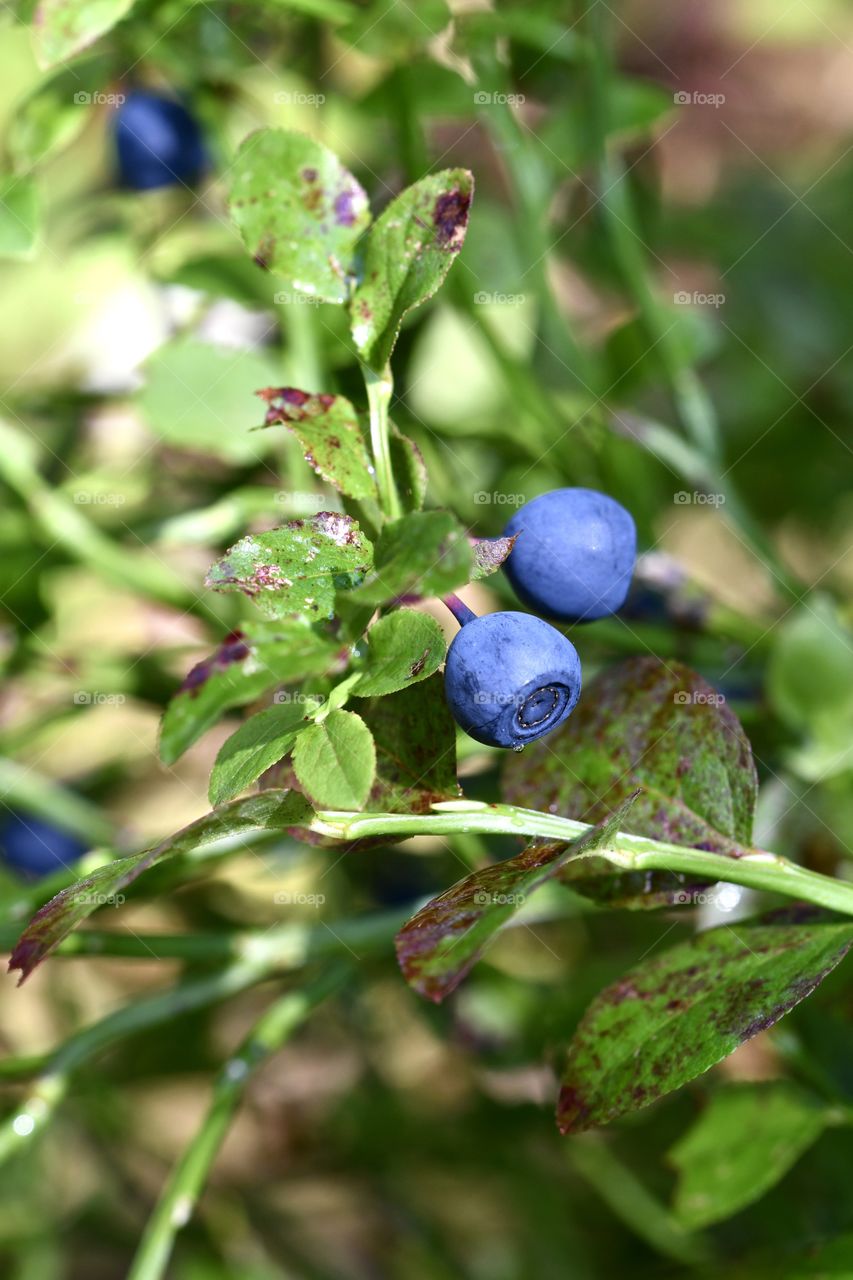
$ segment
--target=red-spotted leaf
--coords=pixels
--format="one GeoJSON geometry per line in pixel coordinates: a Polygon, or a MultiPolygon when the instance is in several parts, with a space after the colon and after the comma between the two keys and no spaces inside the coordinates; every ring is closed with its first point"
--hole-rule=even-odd
{"type": "Polygon", "coordinates": [[[736,855],[751,845],[757,781],[750,745],[738,721],[715,690],[684,664],[637,656],[603,672],[586,687],[574,714],[560,729],[509,758],[505,766],[503,790],[506,801],[590,822],[598,821],[638,787],[643,792],[631,812],[627,831],[695,848],[736,855]]]}
{"type": "Polygon", "coordinates": [[[9,965],[10,970],[20,969],[22,982],[55,947],[98,907],[116,901],[116,897],[150,867],[173,855],[186,853],[224,838],[272,829],[279,830],[309,823],[313,811],[303,796],[295,791],[269,791],[237,801],[204,816],[153,848],[101,867],[89,876],[64,889],[37,912],[25,929],[14,948],[9,965]]]}
{"type": "Polygon", "coordinates": [[[228,550],[223,558],[211,567],[205,583],[215,589],[240,591],[254,601],[267,617],[280,619],[290,615],[301,615],[311,619],[331,616],[336,589],[351,587],[363,577],[373,562],[373,548],[354,519],[347,515],[333,512],[321,512],[308,519],[291,520],[279,528],[245,537],[228,550]]]}
{"type": "Polygon", "coordinates": [[[648,957],[594,1000],[579,1024],[569,1049],[556,1115],[563,1134],[604,1124],[647,1105],[695,1078],[759,1032],[767,1029],[810,994],[843,958],[853,942],[853,920],[840,920],[815,912],[794,909],[775,913],[766,919],[708,930],[669,950],[648,957]]]}
{"type": "Polygon", "coordinates": [[[284,425],[290,429],[302,448],[307,461],[317,474],[348,496],[358,500],[376,497],[377,492],[374,469],[367,450],[356,411],[346,398],[328,394],[313,394],[291,387],[268,388],[256,392],[268,405],[264,426],[284,425]]]}
{"type": "Polygon", "coordinates": [[[604,843],[622,824],[629,801],[619,812],[572,842],[531,845],[518,856],[473,873],[427,904],[401,930],[396,939],[398,961],[408,984],[424,996],[438,1003],[454,991],[476,962],[495,935],[545,882],[557,876],[569,859],[582,856],[604,843]]]}
{"type": "Polygon", "coordinates": [[[239,148],[231,169],[229,209],[233,220],[256,263],[287,281],[296,300],[306,296],[340,304],[348,299],[353,279],[355,246],[371,217],[364,189],[326,146],[300,133],[265,128],[248,136],[239,148]]]}
{"type": "Polygon", "coordinates": [[[467,170],[457,169],[429,175],[400,193],[377,219],[366,238],[364,266],[360,282],[351,300],[351,323],[354,342],[366,364],[379,371],[386,366],[405,315],[432,296],[440,286],[465,239],[474,178],[467,170]]]}

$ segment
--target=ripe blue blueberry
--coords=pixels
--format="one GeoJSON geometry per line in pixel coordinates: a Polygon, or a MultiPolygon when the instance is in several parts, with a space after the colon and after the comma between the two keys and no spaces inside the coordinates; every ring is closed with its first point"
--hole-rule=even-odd
{"type": "Polygon", "coordinates": [[[145,190],[179,184],[192,184],[207,166],[208,159],[201,130],[197,121],[183,105],[175,99],[146,91],[135,91],[130,93],[115,114],[113,127],[121,185],[136,190],[145,190]]]}
{"type": "Polygon", "coordinates": [[[503,567],[517,595],[528,607],[550,618],[572,622],[589,621],[612,614],[621,607],[629,590],[636,557],[636,529],[631,515],[618,502],[603,493],[583,488],[562,488],[538,496],[519,509],[506,526],[505,535],[520,535],[503,567]]]}
{"type": "Polygon", "coordinates": [[[0,823],[0,851],[5,862],[17,870],[30,875],[41,876],[71,865],[82,856],[87,848],[76,837],[31,814],[13,811],[8,813],[0,823]]]}
{"type": "Polygon", "coordinates": [[[581,667],[577,652],[569,640],[544,620],[512,610],[477,617],[466,610],[468,616],[448,649],[445,671],[445,692],[455,721],[474,739],[488,745],[517,749],[556,728],[573,710],[581,691],[581,667]]]}

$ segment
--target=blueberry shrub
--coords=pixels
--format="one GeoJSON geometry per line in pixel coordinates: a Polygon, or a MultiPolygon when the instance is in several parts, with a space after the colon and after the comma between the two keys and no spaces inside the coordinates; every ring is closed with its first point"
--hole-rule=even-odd
{"type": "MultiPolygon", "coordinates": [[[[849,493],[851,386],[844,325],[853,279],[842,214],[853,170],[843,135],[813,122],[790,149],[742,105],[751,93],[774,117],[755,47],[777,56],[770,34],[714,4],[667,17],[649,5],[378,0],[273,0],[222,7],[169,0],[43,0],[5,6],[0,62],[0,247],[3,710],[0,927],[14,977],[2,995],[0,1256],[9,1277],[489,1280],[624,1275],[840,1276],[853,1273],[853,1198],[847,1188],[853,1105],[851,794],[853,711],[849,493]]],[[[801,40],[850,60],[828,17],[801,40]]]]}

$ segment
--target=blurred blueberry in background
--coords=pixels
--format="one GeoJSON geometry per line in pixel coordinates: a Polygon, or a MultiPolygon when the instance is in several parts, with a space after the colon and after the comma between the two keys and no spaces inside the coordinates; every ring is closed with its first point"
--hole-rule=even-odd
{"type": "Polygon", "coordinates": [[[0,853],[6,864],[21,872],[36,876],[42,876],[71,865],[85,853],[87,847],[76,837],[29,813],[10,811],[0,821],[0,853]]]}
{"type": "Polygon", "coordinates": [[[113,123],[120,183],[124,187],[139,190],[148,190],[171,185],[190,184],[197,180],[209,163],[201,128],[192,114],[178,100],[148,91],[133,91],[117,110],[113,123]]]}

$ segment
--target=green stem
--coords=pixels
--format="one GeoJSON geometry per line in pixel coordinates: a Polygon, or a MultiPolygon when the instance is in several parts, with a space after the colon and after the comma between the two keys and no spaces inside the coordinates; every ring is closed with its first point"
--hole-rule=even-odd
{"type": "Polygon", "coordinates": [[[393,390],[393,379],[389,368],[378,374],[367,366],[362,366],[368,397],[371,447],[381,508],[387,518],[396,519],[402,514],[402,510],[394,479],[390,451],[390,434],[389,411],[393,390]]]}
{"type": "Polygon", "coordinates": [[[479,85],[491,95],[491,100],[477,110],[478,117],[507,170],[509,184],[519,205],[515,226],[520,252],[528,264],[521,283],[529,279],[541,309],[541,341],[544,351],[538,353],[550,367],[551,380],[562,386],[569,385],[574,391],[594,395],[599,376],[591,354],[579,346],[552,290],[548,269],[553,247],[548,225],[549,209],[555,191],[550,161],[535,134],[525,126],[511,104],[510,83],[504,66],[493,51],[480,48],[472,54],[479,85]]]}
{"type": "Polygon", "coordinates": [[[586,12],[586,23],[589,30],[589,117],[598,170],[599,199],[616,264],[637,307],[648,338],[661,361],[677,411],[688,435],[705,459],[719,458],[720,445],[713,406],[694,370],[684,366],[673,324],[650,285],[643,242],[636,229],[637,225],[623,161],[608,146],[610,100],[611,60],[606,28],[606,7],[596,0],[586,12]]]}
{"type": "Polygon", "coordinates": [[[567,1143],[567,1155],[573,1167],[601,1197],[615,1215],[658,1253],[686,1264],[695,1266],[710,1260],[707,1243],[688,1231],[674,1217],[645,1187],[628,1167],[619,1160],[605,1140],[599,1134],[582,1134],[567,1143]]]}
{"type": "Polygon", "coordinates": [[[50,488],[38,471],[32,442],[21,430],[4,420],[0,420],[0,478],[21,497],[28,507],[43,536],[51,542],[59,545],[75,560],[90,567],[116,585],[162,603],[191,612],[220,626],[219,615],[204,598],[195,596],[169,565],[140,544],[139,552],[114,542],[84,516],[81,509],[58,490],[50,488]]]}
{"type": "MultiPolygon", "coordinates": [[[[612,66],[607,31],[606,6],[596,0],[584,15],[590,32],[589,77],[589,117],[597,163],[600,202],[615,264],[635,304],[649,343],[659,359],[676,412],[695,453],[675,449],[677,467],[686,478],[696,477],[703,488],[723,496],[729,518],[739,527],[756,555],[770,571],[787,597],[799,600],[801,591],[737,492],[724,467],[721,441],[714,405],[695,369],[684,363],[677,331],[668,309],[661,304],[650,282],[645,250],[622,159],[608,146],[611,72],[612,66]]],[[[673,441],[666,441],[664,428],[655,427],[647,444],[662,457],[672,452],[673,441]]]]}
{"type": "MultiPolygon", "coordinates": [[[[383,912],[361,918],[334,921],[331,925],[309,925],[290,923],[276,928],[253,931],[190,934],[128,933],[117,930],[81,930],[71,934],[59,944],[56,954],[70,956],[106,956],[145,959],[177,959],[189,961],[223,961],[245,959],[259,960],[271,970],[282,972],[300,968],[307,963],[346,953],[360,956],[379,951],[416,908],[407,911],[383,912]]],[[[19,926],[0,926],[0,950],[6,950],[18,940],[19,926]]]]}
{"type": "MultiPolygon", "coordinates": [[[[315,926],[288,924],[272,930],[226,934],[166,935],[87,930],[71,934],[61,942],[56,952],[63,955],[103,955],[145,959],[219,960],[231,962],[213,974],[191,979],[120,1009],[79,1032],[51,1053],[8,1059],[0,1067],[0,1080],[9,1081],[40,1076],[31,1097],[41,1099],[45,1081],[66,1080],[79,1068],[110,1046],[137,1032],[167,1022],[187,1011],[215,1003],[275,975],[299,970],[310,963],[349,958],[359,961],[385,951],[416,905],[406,909],[315,926]]],[[[35,1130],[13,1121],[29,1107],[26,1100],[0,1131],[0,1163],[35,1130]]],[[[0,935],[4,945],[15,940],[7,927],[0,935]]],[[[43,1111],[41,1100],[33,1109],[43,1111]]],[[[62,1099],[57,1093],[53,1107],[62,1099]]]]}
{"type": "Polygon", "coordinates": [[[306,990],[288,993],[266,1010],[235,1055],[225,1063],[214,1085],[211,1103],[200,1127],[171,1173],[145,1230],[128,1275],[128,1280],[159,1280],[165,1273],[177,1233],[188,1222],[241,1099],[250,1074],[263,1061],[280,1048],[306,1019],[315,1006],[340,986],[346,970],[337,969],[306,990]]]}
{"type": "MultiPolygon", "coordinates": [[[[618,831],[604,846],[595,848],[595,855],[627,871],[662,870],[698,876],[713,882],[726,882],[797,899],[853,916],[853,883],[818,874],[767,851],[755,850],[737,857],[703,851],[618,831]]],[[[323,834],[349,840],[379,833],[406,836],[425,834],[451,835],[459,831],[474,834],[516,834],[563,841],[574,840],[590,831],[590,824],[509,805],[489,805],[477,802],[455,801],[435,806],[437,812],[426,815],[400,814],[355,814],[336,812],[317,812],[310,828],[323,834]]]]}

